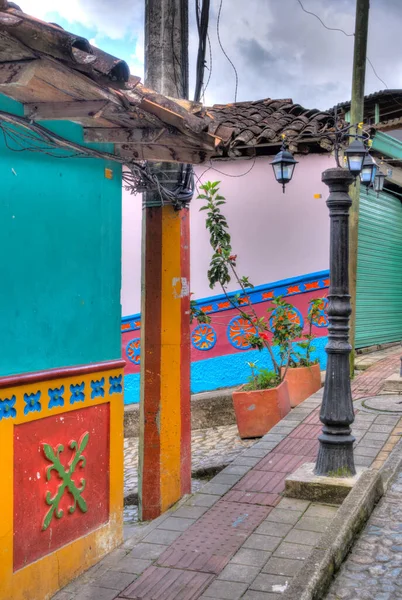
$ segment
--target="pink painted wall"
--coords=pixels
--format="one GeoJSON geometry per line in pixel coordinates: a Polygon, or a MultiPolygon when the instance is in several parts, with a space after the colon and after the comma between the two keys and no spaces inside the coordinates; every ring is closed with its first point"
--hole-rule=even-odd
{"type": "MultiPolygon", "coordinates": [[[[321,180],[321,172],[336,165],[332,156],[324,154],[320,155],[296,156],[299,163],[296,167],[293,181],[287,186],[285,195],[274,178],[271,163],[272,157],[262,157],[255,160],[215,161],[211,169],[206,165],[195,167],[195,173],[200,182],[221,180],[220,192],[227,198],[228,204],[223,207],[229,223],[234,251],[238,256],[239,272],[248,276],[255,286],[296,276],[328,269],[329,257],[329,224],[328,211],[325,201],[329,192],[321,180]],[[313,198],[317,194],[322,194],[321,198],[313,198]],[[248,171],[248,175],[240,176],[248,171]]],[[[140,312],[141,198],[123,191],[123,267],[122,306],[123,316],[140,312]]],[[[208,234],[205,228],[205,212],[199,212],[202,201],[194,199],[191,205],[191,290],[197,299],[221,293],[220,289],[210,290],[206,275],[210,257],[210,250],[208,234]]],[[[230,289],[236,289],[235,283],[230,289]]]]}
{"type": "Polygon", "coordinates": [[[142,194],[132,195],[123,188],[122,213],[122,279],[121,294],[122,316],[129,315],[140,312],[141,300],[141,241],[142,219],[142,194]]]}

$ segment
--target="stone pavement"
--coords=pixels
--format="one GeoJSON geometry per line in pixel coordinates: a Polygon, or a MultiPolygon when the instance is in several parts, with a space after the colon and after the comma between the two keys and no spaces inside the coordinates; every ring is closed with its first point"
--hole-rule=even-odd
{"type": "Polygon", "coordinates": [[[333,583],[326,600],[402,600],[402,469],[395,478],[393,484],[374,511],[368,523],[333,583]]]}
{"type": "MultiPolygon", "coordinates": [[[[365,397],[379,395],[383,384],[386,379],[395,372],[399,372],[400,364],[400,357],[402,353],[402,349],[398,346],[376,353],[378,357],[380,355],[384,355],[383,359],[375,363],[361,374],[356,376],[352,384],[352,391],[354,400],[365,397]]],[[[374,360],[373,356],[370,360],[374,360]]]]}
{"type": "MultiPolygon", "coordinates": [[[[286,476],[305,462],[314,462],[318,446],[317,437],[321,428],[318,416],[321,393],[317,393],[299,406],[251,448],[247,449],[197,493],[149,525],[138,527],[133,537],[57,595],[53,600],[112,600],[116,599],[157,600],[226,600],[275,600],[286,597],[287,588],[336,512],[336,507],[282,498],[286,476]]],[[[380,468],[402,433],[400,417],[358,411],[354,426],[357,443],[355,454],[357,465],[380,468]]],[[[360,375],[353,384],[355,397],[365,393],[373,395],[390,368],[391,357],[381,361],[360,375]]]]}
{"type": "MultiPolygon", "coordinates": [[[[236,425],[231,425],[192,431],[192,472],[199,476],[204,471],[226,465],[230,463],[245,449],[253,445],[256,440],[241,440],[236,425]]],[[[138,484],[138,475],[137,471],[138,457],[138,438],[131,437],[124,440],[124,446],[125,462],[124,466],[125,472],[125,496],[137,492],[138,484]]]]}
{"type": "Polygon", "coordinates": [[[371,367],[381,359],[390,357],[396,355],[402,356],[402,351],[401,344],[398,343],[374,352],[355,354],[355,368],[356,372],[368,369],[370,367],[371,367]]]}

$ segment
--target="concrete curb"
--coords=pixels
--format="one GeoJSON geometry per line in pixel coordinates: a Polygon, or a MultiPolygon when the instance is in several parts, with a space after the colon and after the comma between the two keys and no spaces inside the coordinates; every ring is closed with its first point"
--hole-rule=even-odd
{"type": "Polygon", "coordinates": [[[396,473],[402,464],[402,440],[400,440],[380,471],[369,470],[363,474],[339,509],[328,530],[322,537],[311,555],[306,561],[301,572],[297,575],[284,595],[284,600],[321,600],[327,591],[334,575],[338,570],[351,548],[356,537],[364,526],[379,500],[384,495],[396,473]]]}
{"type": "MultiPolygon", "coordinates": [[[[238,388],[224,388],[208,392],[197,393],[191,395],[191,420],[192,430],[196,430],[222,426],[235,425],[236,421],[232,399],[232,392],[238,388]]],[[[126,438],[133,437],[139,437],[139,404],[125,406],[124,413],[124,435],[126,438]]],[[[321,371],[321,383],[323,386],[325,379],[325,371],[321,371]]]]}
{"type": "MultiPolygon", "coordinates": [[[[235,388],[227,388],[219,390],[191,395],[191,412],[192,430],[203,429],[236,424],[236,420],[232,400],[232,393],[235,388]]],[[[125,406],[124,413],[124,437],[139,437],[139,404],[125,406]]]]}

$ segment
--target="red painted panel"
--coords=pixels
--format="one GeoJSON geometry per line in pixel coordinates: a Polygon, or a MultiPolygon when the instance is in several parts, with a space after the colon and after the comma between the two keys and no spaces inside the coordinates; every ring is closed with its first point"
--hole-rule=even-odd
{"type": "Polygon", "coordinates": [[[18,570],[43,556],[88,533],[107,521],[109,517],[109,403],[78,410],[15,426],[14,432],[14,570],[18,570]],[[61,501],[53,506],[49,503],[57,494],[61,501]],[[65,475],[65,471],[70,471],[70,477],[65,475]],[[84,481],[85,488],[80,492],[84,481]]]}
{"type": "MultiPolygon", "coordinates": [[[[211,326],[215,329],[217,336],[217,340],[215,345],[211,350],[207,351],[199,350],[192,345],[191,356],[192,361],[198,361],[219,356],[241,352],[248,352],[243,350],[237,350],[230,342],[227,335],[227,330],[229,322],[235,317],[239,316],[239,311],[235,308],[218,313],[211,313],[211,326]]],[[[285,298],[292,305],[299,310],[303,317],[304,321],[304,332],[307,333],[308,326],[306,320],[309,307],[309,302],[314,298],[327,296],[328,289],[320,289],[285,298]]],[[[268,317],[266,310],[274,305],[268,300],[253,306],[258,316],[263,316],[268,317]]],[[[324,336],[328,335],[327,327],[317,327],[313,326],[313,334],[318,337],[324,336]]],[[[192,329],[196,327],[198,323],[194,322],[192,329]]],[[[246,312],[248,308],[243,308],[246,312]]]]}
{"type": "MultiPolygon", "coordinates": [[[[181,300],[181,351],[180,380],[181,400],[180,404],[181,414],[181,490],[183,495],[191,492],[191,403],[190,380],[191,347],[190,336],[190,295],[185,295],[181,300]]],[[[183,209],[181,212],[181,277],[187,279],[189,290],[190,288],[190,224],[189,209],[183,209]]]]}
{"type": "MultiPolygon", "coordinates": [[[[211,325],[215,330],[217,337],[217,341],[213,348],[207,351],[203,350],[199,350],[191,343],[191,360],[192,362],[229,354],[246,351],[237,349],[231,345],[227,335],[227,327],[232,318],[240,315],[238,309],[231,309],[216,313],[210,313],[211,321],[211,325]]],[[[308,284],[314,288],[307,292],[294,294],[284,299],[297,308],[301,313],[305,322],[304,333],[307,333],[307,326],[306,319],[309,307],[309,303],[313,298],[326,297],[328,293],[328,289],[315,289],[315,282],[308,284]]],[[[140,330],[125,332],[122,335],[122,355],[126,361],[125,374],[140,373],[140,365],[132,363],[127,354],[127,344],[132,340],[140,337],[140,330]]],[[[266,301],[253,306],[258,316],[263,316],[267,317],[267,309],[273,306],[270,300],[273,296],[274,292],[269,292],[262,294],[266,301]]],[[[313,334],[318,337],[327,336],[329,331],[325,325],[326,321],[323,317],[320,323],[321,327],[313,326],[313,334]]],[[[206,309],[213,309],[212,305],[206,305],[201,308],[208,312],[206,309]]],[[[197,323],[195,319],[190,331],[192,331],[197,327],[197,323]]],[[[294,292],[298,286],[287,288],[294,292]]],[[[225,301],[217,305],[224,308],[225,301]]]]}
{"type": "MultiPolygon", "coordinates": [[[[143,386],[145,402],[143,419],[144,435],[143,445],[140,449],[140,469],[139,490],[140,512],[143,520],[155,519],[160,513],[161,498],[160,493],[160,446],[159,423],[161,386],[160,380],[161,358],[161,335],[162,321],[160,296],[162,273],[162,210],[157,207],[146,208],[145,259],[145,304],[148,308],[143,317],[143,324],[147,341],[146,350],[142,355],[144,377],[143,386]]],[[[139,337],[140,331],[135,331],[133,337],[139,337]]]]}

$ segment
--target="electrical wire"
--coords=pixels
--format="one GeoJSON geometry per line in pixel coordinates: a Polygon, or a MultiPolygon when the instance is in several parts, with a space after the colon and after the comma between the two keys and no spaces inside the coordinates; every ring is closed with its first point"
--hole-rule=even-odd
{"type": "Polygon", "coordinates": [[[205,59],[207,46],[209,40],[208,31],[210,7],[210,0],[202,0],[202,6],[200,6],[199,0],[195,0],[196,18],[199,39],[196,66],[196,81],[194,97],[194,102],[199,102],[201,98],[202,92],[204,85],[204,76],[206,63],[205,59]]]}
{"type": "Polygon", "coordinates": [[[162,171],[151,167],[147,162],[130,161],[110,153],[90,148],[68,140],[48,130],[42,126],[25,118],[14,115],[5,111],[0,111],[0,131],[9,150],[16,152],[35,152],[47,155],[53,158],[95,158],[110,161],[126,166],[128,170],[123,172],[123,180],[130,192],[134,194],[154,190],[159,196],[161,204],[170,203],[176,208],[181,208],[189,202],[193,194],[194,188],[192,169],[191,165],[183,166],[178,181],[177,186],[172,189],[165,186],[161,182],[162,171]]]}
{"type": "Polygon", "coordinates": [[[234,102],[237,102],[238,82],[238,75],[237,70],[234,64],[223,47],[220,35],[220,22],[223,4],[223,0],[220,0],[220,5],[218,13],[217,22],[217,36],[220,47],[224,55],[232,67],[235,75],[235,87],[234,102]]]}
{"type": "Polygon", "coordinates": [[[235,175],[230,174],[219,170],[214,167],[210,159],[210,166],[206,169],[198,176],[195,175],[196,180],[195,186],[199,194],[198,185],[203,177],[208,171],[212,170],[220,174],[230,178],[238,178],[243,177],[247,175],[251,172],[254,167],[256,163],[257,155],[244,160],[254,160],[251,166],[248,170],[243,173],[235,175]]]}
{"type": "Polygon", "coordinates": [[[256,163],[256,159],[257,157],[255,154],[254,157],[246,159],[247,160],[253,160],[253,162],[251,166],[248,170],[243,173],[235,175],[230,174],[219,170],[212,166],[212,161],[210,161],[210,168],[214,171],[218,173],[227,177],[234,178],[240,178],[245,176],[249,174],[253,169],[256,163]]]}
{"type": "Polygon", "coordinates": [[[322,25],[325,29],[332,31],[337,31],[343,33],[345,36],[350,37],[354,37],[355,33],[348,33],[344,31],[344,30],[340,28],[336,28],[328,27],[318,15],[313,12],[306,10],[301,1],[302,0],[297,0],[297,1],[302,9],[305,13],[315,17],[322,25]]]}
{"type": "Polygon", "coordinates": [[[366,57],[367,62],[368,62],[372,69],[374,73],[374,74],[380,82],[384,85],[386,89],[389,89],[387,85],[383,79],[377,74],[376,69],[375,69],[373,64],[369,57],[366,57]]]}
{"type": "MultiPolygon", "coordinates": [[[[302,0],[296,0],[304,12],[315,17],[322,25],[326,29],[332,31],[337,31],[342,33],[348,37],[353,37],[356,35],[353,33],[348,33],[343,30],[344,29],[328,27],[322,20],[318,15],[313,12],[306,10],[301,1],[302,0]]],[[[389,90],[389,88],[385,81],[379,76],[370,58],[367,55],[366,60],[370,66],[376,78],[384,85],[387,90],[389,90]]],[[[397,100],[392,94],[391,96],[398,105],[402,106],[402,103],[397,100]]]]}
{"type": "Polygon", "coordinates": [[[206,83],[203,89],[203,98],[205,104],[205,93],[209,85],[212,75],[212,68],[213,62],[212,49],[211,42],[209,34],[208,33],[207,38],[209,49],[209,75],[206,83]]]}

